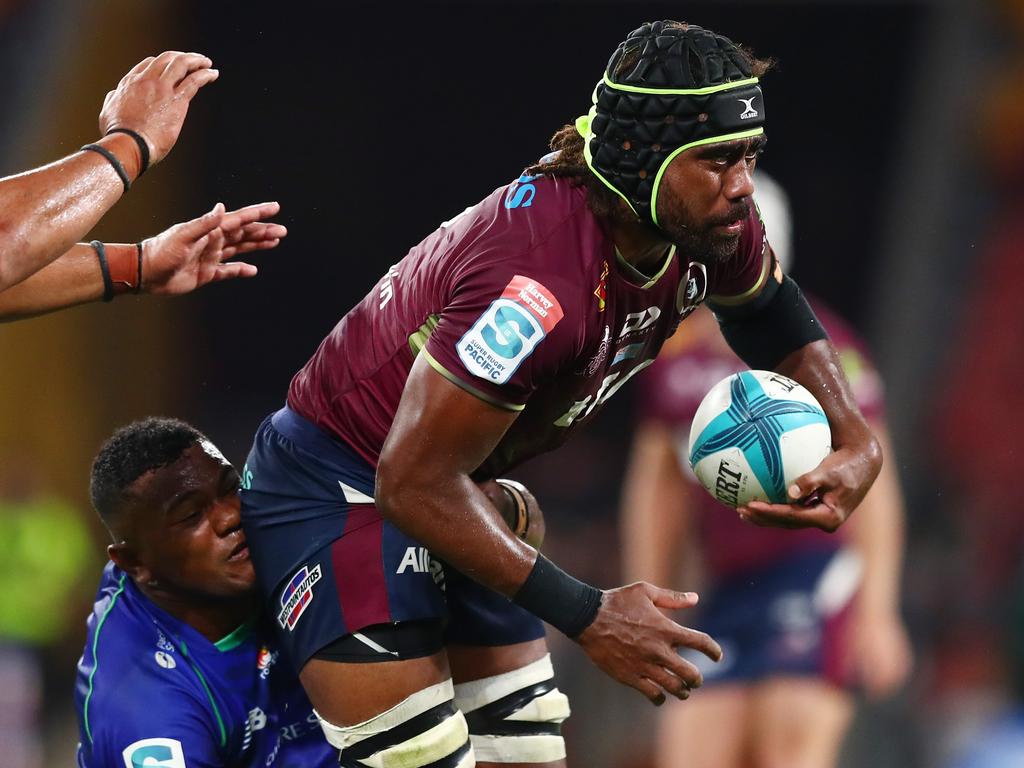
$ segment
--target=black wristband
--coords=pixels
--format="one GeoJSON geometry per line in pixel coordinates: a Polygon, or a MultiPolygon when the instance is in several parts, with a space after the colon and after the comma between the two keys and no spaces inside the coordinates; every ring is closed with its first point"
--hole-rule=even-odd
{"type": "Polygon", "coordinates": [[[601,605],[602,591],[567,574],[542,555],[538,554],[534,567],[526,580],[513,598],[514,602],[556,628],[570,638],[575,638],[593,622],[601,605]]]}
{"type": "Polygon", "coordinates": [[[96,251],[101,270],[104,288],[102,299],[105,302],[110,302],[114,297],[114,287],[107,260],[104,244],[98,240],[92,240],[89,245],[96,251]]]}
{"type": "Polygon", "coordinates": [[[113,133],[122,133],[131,137],[136,143],[140,151],[141,159],[141,167],[139,173],[139,177],[147,170],[150,164],[150,151],[147,141],[140,134],[133,130],[128,128],[112,128],[107,133],[108,136],[113,133]]]}
{"type": "Polygon", "coordinates": [[[140,242],[136,243],[138,263],[137,266],[137,275],[136,284],[133,289],[133,294],[138,294],[141,292],[143,283],[143,245],[141,240],[140,242]]]}
{"type": "Polygon", "coordinates": [[[97,144],[88,144],[81,147],[81,151],[92,151],[97,153],[104,157],[112,166],[120,178],[124,186],[124,191],[128,192],[131,186],[131,182],[122,164],[114,154],[105,148],[97,144]]]}

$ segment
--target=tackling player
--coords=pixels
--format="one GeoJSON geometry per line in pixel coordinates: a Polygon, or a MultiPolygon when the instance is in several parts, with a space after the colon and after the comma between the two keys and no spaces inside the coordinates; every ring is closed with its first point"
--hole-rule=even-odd
{"type": "Polygon", "coordinates": [[[327,744],[294,672],[282,658],[260,614],[253,570],[239,520],[238,474],[207,438],[189,425],[170,419],[145,419],[118,430],[98,453],[92,469],[91,492],[93,504],[113,538],[93,614],[89,617],[87,643],[79,664],[75,700],[80,729],[79,768],[162,766],[166,768],[224,768],[241,765],[313,768],[336,765],[336,751],[327,744]]]}
{"type": "MultiPolygon", "coordinates": [[[[711,313],[701,307],[669,341],[637,390],[642,421],[635,435],[623,494],[622,519],[624,576],[670,584],[681,578],[679,563],[685,564],[687,582],[696,579],[706,585],[697,625],[720,640],[727,659],[719,667],[704,666],[705,690],[687,706],[669,706],[660,713],[655,757],[658,768],[725,768],[834,765],[854,707],[850,687],[861,684],[870,696],[883,696],[902,683],[910,669],[910,649],[898,608],[903,506],[893,463],[888,461],[841,538],[815,530],[779,531],[757,529],[745,523],[701,488],[687,465],[689,426],[706,392],[721,379],[745,368],[724,342],[711,313]],[[701,575],[693,562],[705,565],[701,575]]],[[[880,438],[886,434],[881,383],[859,340],[839,318],[815,301],[815,309],[838,350],[860,408],[880,438]]],[[[789,250],[789,218],[784,193],[773,180],[757,173],[755,197],[781,262],[789,250]]]]}
{"type": "MultiPolygon", "coordinates": [[[[837,451],[793,488],[793,505],[752,504],[744,513],[762,523],[837,528],[865,494],[881,464],[879,447],[853,402],[832,347],[793,282],[780,275],[751,202],[753,165],[763,144],[764,107],[758,77],[767,67],[724,37],[696,26],[660,21],[637,28],[617,49],[595,91],[591,113],[555,134],[553,153],[430,235],[388,271],[367,297],[343,318],[291,383],[286,406],[262,423],[243,474],[243,519],[259,582],[277,618],[279,633],[344,767],[401,763],[406,766],[565,765],[560,723],[570,714],[567,699],[555,688],[542,619],[575,640],[603,671],[660,704],[666,693],[683,698],[702,681],[698,669],[675,652],[680,645],[720,658],[713,639],[668,620],[659,609],[689,608],[697,598],[641,583],[605,591],[577,581],[506,530],[499,509],[476,485],[562,443],[632,376],[647,366],[682,318],[707,299],[747,362],[785,372],[813,391],[830,417],[837,451]]],[[[508,485],[506,504],[518,506],[522,490],[508,485]]]]}

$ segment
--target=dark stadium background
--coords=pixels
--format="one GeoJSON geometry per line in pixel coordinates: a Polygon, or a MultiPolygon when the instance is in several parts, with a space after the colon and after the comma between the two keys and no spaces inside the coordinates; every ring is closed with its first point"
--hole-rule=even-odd
{"type": "MultiPolygon", "coordinates": [[[[778,61],[765,83],[769,146],[761,164],[786,187],[794,210],[796,275],[802,286],[828,301],[869,338],[887,382],[890,416],[908,499],[909,539],[904,601],[919,660],[914,680],[895,701],[864,709],[848,745],[843,766],[944,766],[987,718],[1014,710],[1014,678],[1024,645],[1013,632],[1024,502],[1014,478],[1024,466],[1013,441],[1024,412],[982,393],[995,417],[987,423],[947,380],[967,350],[1003,346],[968,372],[1005,397],[1015,397],[1022,326],[1012,296],[993,309],[987,291],[1024,283],[1020,270],[1005,279],[991,264],[1021,264],[1024,174],[1023,64],[1024,4],[1010,0],[894,0],[793,2],[722,0],[715,2],[244,3],[191,0],[0,0],[0,176],[51,160],[95,138],[96,114],[106,91],[141,57],[168,48],[202,51],[213,58],[222,78],[198,96],[178,146],[103,221],[93,236],[130,242],[224,202],[230,207],[267,199],[280,200],[290,235],[275,253],[259,256],[257,280],[218,285],[174,301],[123,299],[0,328],[0,511],[8,472],[74,504],[95,537],[94,553],[72,591],[39,597],[38,608],[67,616],[62,631],[35,650],[45,663],[46,764],[69,764],[76,735],[69,721],[71,681],[105,541],[88,508],[86,474],[97,445],[119,424],[156,412],[194,421],[239,462],[261,417],[282,403],[289,379],[341,315],[424,234],[508,180],[543,153],[552,131],[588,109],[592,87],[618,40],[644,20],[678,18],[713,28],[778,61]],[[965,460],[988,451],[1000,458],[998,473],[963,469],[965,460]],[[991,315],[996,332],[965,340],[965,322],[991,315]],[[940,451],[962,445],[956,460],[940,451]]],[[[579,439],[521,472],[546,505],[552,556],[575,573],[608,587],[618,579],[615,513],[631,423],[631,394],[627,386],[579,439]]],[[[554,638],[556,662],[576,712],[568,727],[571,756],[589,768],[644,767],[651,710],[639,697],[600,677],[579,652],[554,638]]],[[[0,607],[14,582],[0,569],[0,607]]],[[[10,630],[0,620],[0,651],[10,630]]]]}
{"type": "Polygon", "coordinates": [[[877,255],[874,240],[895,147],[888,126],[898,123],[919,12],[911,8],[789,8],[781,25],[777,8],[765,4],[739,13],[730,4],[705,2],[632,7],[628,4],[515,4],[419,5],[382,14],[375,6],[356,6],[341,14],[299,6],[294,12],[250,13],[241,18],[219,3],[200,3],[194,41],[222,69],[222,79],[200,104],[202,169],[200,200],[236,203],[267,196],[281,201],[291,234],[281,253],[262,260],[263,278],[250,285],[225,286],[197,299],[205,327],[238,329],[203,339],[205,387],[193,413],[207,425],[244,413],[249,423],[281,399],[288,381],[343,312],[364,295],[386,269],[438,224],[518,175],[523,167],[546,152],[550,134],[589,108],[591,90],[616,43],[640,20],[678,16],[729,34],[779,65],[765,81],[769,144],[764,163],[791,193],[798,214],[796,247],[801,281],[856,321],[862,320],[877,255]]]}

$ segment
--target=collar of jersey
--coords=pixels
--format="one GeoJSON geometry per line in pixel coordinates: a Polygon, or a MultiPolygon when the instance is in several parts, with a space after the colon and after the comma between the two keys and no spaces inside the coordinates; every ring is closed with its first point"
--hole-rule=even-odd
{"type": "Polygon", "coordinates": [[[655,275],[649,276],[641,272],[624,258],[617,247],[614,248],[617,262],[624,270],[631,284],[635,284],[642,289],[648,289],[657,283],[658,280],[665,274],[675,255],[676,251],[676,247],[673,243],[669,249],[665,258],[661,266],[655,275]]]}
{"type": "Polygon", "coordinates": [[[227,652],[241,645],[251,635],[257,621],[255,616],[238,627],[230,633],[213,644],[216,649],[221,652],[227,652]]]}

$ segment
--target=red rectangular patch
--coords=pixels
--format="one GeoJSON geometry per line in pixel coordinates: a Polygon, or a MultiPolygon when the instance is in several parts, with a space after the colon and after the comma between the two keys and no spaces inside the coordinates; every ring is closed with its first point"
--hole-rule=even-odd
{"type": "Polygon", "coordinates": [[[525,276],[515,275],[502,293],[502,298],[510,299],[527,308],[538,320],[546,333],[549,333],[562,318],[564,314],[562,308],[552,292],[540,283],[525,276]]]}

